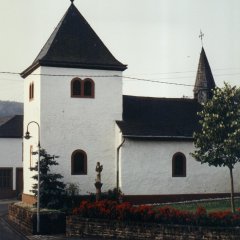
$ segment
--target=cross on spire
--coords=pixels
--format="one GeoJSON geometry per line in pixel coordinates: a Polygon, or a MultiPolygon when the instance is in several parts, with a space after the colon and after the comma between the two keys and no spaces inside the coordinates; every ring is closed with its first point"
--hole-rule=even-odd
{"type": "Polygon", "coordinates": [[[204,35],[200,29],[200,33],[199,38],[201,39],[201,43],[203,47],[203,39],[204,35]]]}

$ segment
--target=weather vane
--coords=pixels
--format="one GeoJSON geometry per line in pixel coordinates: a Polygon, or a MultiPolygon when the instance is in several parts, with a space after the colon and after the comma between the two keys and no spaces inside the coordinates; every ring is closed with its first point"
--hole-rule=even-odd
{"type": "Polygon", "coordinates": [[[203,39],[204,35],[200,29],[200,33],[199,38],[201,39],[201,43],[203,47],[203,39]]]}

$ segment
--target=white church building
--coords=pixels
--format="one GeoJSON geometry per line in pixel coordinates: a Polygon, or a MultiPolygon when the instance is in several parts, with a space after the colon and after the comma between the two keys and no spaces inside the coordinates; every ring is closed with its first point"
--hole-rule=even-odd
{"type": "MultiPolygon", "coordinates": [[[[122,73],[127,67],[115,58],[87,22],[72,2],[69,8],[32,64],[21,75],[24,79],[24,133],[28,129],[32,137],[28,140],[24,139],[23,147],[24,183],[23,201],[31,202],[33,198],[31,192],[33,181],[32,176],[36,173],[29,169],[34,166],[37,160],[37,156],[32,154],[37,148],[39,138],[42,147],[50,154],[60,155],[58,159],[59,165],[52,170],[64,175],[64,183],[78,183],[83,195],[95,191],[96,163],[100,162],[103,166],[102,179],[102,192],[119,186],[127,199],[137,202],[147,202],[202,198],[227,195],[230,190],[229,172],[227,168],[218,168],[202,165],[189,155],[194,151],[193,138],[193,132],[199,129],[197,113],[201,108],[200,103],[211,97],[211,90],[215,85],[209,64],[203,48],[201,52],[194,91],[194,98],[190,99],[182,98],[159,98],[128,96],[122,94],[122,73]],[[28,124],[33,121],[39,124],[39,130],[37,124],[28,124]]],[[[240,189],[240,183],[236,181],[234,186],[237,193],[240,189]]],[[[234,178],[239,179],[240,175],[237,167],[234,178]]]]}

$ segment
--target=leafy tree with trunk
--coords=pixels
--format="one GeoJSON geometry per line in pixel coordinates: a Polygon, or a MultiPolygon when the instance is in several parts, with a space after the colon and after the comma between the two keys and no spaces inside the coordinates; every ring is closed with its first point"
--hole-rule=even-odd
{"type": "MultiPolygon", "coordinates": [[[[63,201],[63,197],[65,193],[65,184],[60,180],[64,177],[60,174],[51,172],[51,167],[54,166],[59,165],[57,161],[55,159],[59,157],[52,155],[51,155],[47,153],[44,149],[41,149],[40,152],[40,196],[39,194],[40,200],[40,207],[43,208],[48,208],[57,209],[62,207],[63,201]]],[[[36,197],[38,194],[38,182],[34,184],[33,185],[33,189],[31,190],[34,194],[36,197]]],[[[38,162],[37,162],[34,168],[30,169],[38,172],[38,162]]],[[[38,180],[38,174],[37,174],[33,176],[33,179],[38,180]]]]}
{"type": "Polygon", "coordinates": [[[230,173],[231,193],[231,204],[232,212],[235,212],[234,195],[233,170],[236,163],[240,162],[240,88],[232,87],[229,84],[225,83],[223,88],[215,88],[213,92],[213,97],[204,104],[202,111],[197,114],[200,116],[200,122],[201,131],[196,132],[194,135],[194,143],[196,150],[191,154],[196,160],[202,163],[206,163],[210,166],[221,167],[227,167],[230,173]]]}

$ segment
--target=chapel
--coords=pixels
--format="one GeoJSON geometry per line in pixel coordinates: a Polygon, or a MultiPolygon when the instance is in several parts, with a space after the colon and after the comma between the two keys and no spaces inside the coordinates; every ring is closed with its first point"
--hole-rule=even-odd
{"type": "MultiPolygon", "coordinates": [[[[24,182],[23,201],[30,203],[33,199],[31,191],[34,181],[32,177],[35,173],[30,169],[36,164],[37,156],[33,154],[39,145],[50,154],[59,155],[59,166],[53,170],[64,175],[64,182],[78,184],[82,195],[95,191],[94,183],[96,176],[95,168],[98,161],[103,165],[102,178],[102,192],[116,187],[121,189],[126,199],[136,202],[154,202],[193,199],[227,195],[229,191],[229,185],[228,170],[224,168],[216,168],[202,165],[189,154],[194,151],[193,138],[193,133],[199,129],[197,112],[201,110],[203,102],[212,97],[212,90],[216,86],[204,48],[201,50],[193,94],[193,98],[158,98],[135,96],[127,96],[122,94],[122,73],[128,67],[115,58],[71,1],[71,4],[53,32],[31,65],[20,74],[24,79],[24,134],[28,129],[31,139],[24,139],[23,148],[24,182]]],[[[238,193],[240,186],[236,181],[235,188],[238,193]]]]}

